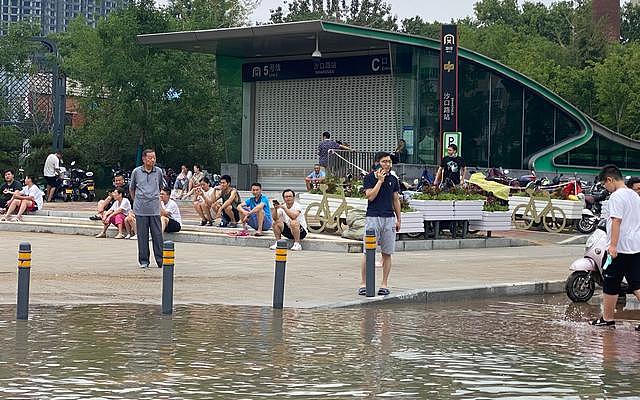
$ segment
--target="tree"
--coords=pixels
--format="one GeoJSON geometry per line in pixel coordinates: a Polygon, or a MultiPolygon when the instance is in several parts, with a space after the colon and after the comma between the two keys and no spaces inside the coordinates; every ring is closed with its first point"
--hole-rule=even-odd
{"type": "Polygon", "coordinates": [[[617,45],[604,61],[595,65],[593,69],[597,96],[598,107],[597,118],[616,131],[636,139],[640,139],[640,78],[637,73],[640,69],[640,44],[635,42],[625,45],[617,45]]]}
{"type": "Polygon", "coordinates": [[[622,10],[621,19],[621,34],[623,43],[630,41],[640,41],[640,5],[636,5],[629,2],[624,5],[622,10]]]}
{"type": "Polygon", "coordinates": [[[333,21],[387,30],[398,30],[397,17],[391,13],[391,5],[382,0],[352,0],[348,1],[327,0],[326,4],[321,0],[294,0],[287,4],[288,9],[286,13],[281,6],[271,11],[270,23],[277,23],[310,20],[322,20],[333,21]]]}
{"type": "MultiPolygon", "coordinates": [[[[174,166],[185,162],[199,162],[216,169],[223,158],[225,144],[220,123],[220,108],[214,66],[214,57],[211,55],[153,48],[137,44],[136,34],[176,31],[176,26],[194,28],[218,21],[232,26],[240,22],[229,19],[233,13],[211,8],[209,15],[203,2],[178,1],[164,10],[156,9],[152,0],[139,0],[124,9],[111,13],[107,19],[99,21],[95,29],[78,20],[71,24],[67,32],[59,36],[65,72],[81,85],[76,88],[84,93],[81,104],[87,123],[73,134],[95,160],[106,166],[120,162],[125,166],[132,166],[137,146],[155,147],[160,163],[174,166]],[[186,9],[178,17],[175,11],[178,6],[186,9]]],[[[239,2],[219,2],[233,6],[239,2]]],[[[247,15],[237,14],[243,20],[247,15]]]]}

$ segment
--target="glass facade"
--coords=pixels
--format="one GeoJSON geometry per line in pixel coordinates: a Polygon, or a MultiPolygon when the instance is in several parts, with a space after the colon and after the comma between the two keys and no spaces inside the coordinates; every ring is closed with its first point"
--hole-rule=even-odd
{"type": "MultiPolygon", "coordinates": [[[[459,58],[459,86],[458,127],[462,134],[462,154],[469,166],[526,169],[532,156],[550,147],[583,134],[578,121],[546,99],[529,89],[524,85],[472,61],[459,58]]],[[[395,103],[399,136],[411,140],[409,162],[432,165],[437,164],[440,157],[438,108],[439,84],[439,52],[434,50],[403,45],[392,45],[392,51],[396,101],[395,103]]],[[[637,168],[640,161],[640,151],[631,149],[607,139],[595,136],[588,143],[555,159],[556,164],[596,167],[610,162],[628,168],[637,168]]]]}
{"type": "Polygon", "coordinates": [[[555,159],[556,164],[592,167],[600,167],[609,164],[613,164],[621,168],[630,169],[640,169],[640,150],[633,149],[611,140],[598,134],[594,134],[589,141],[575,149],[568,152],[555,159]]]}

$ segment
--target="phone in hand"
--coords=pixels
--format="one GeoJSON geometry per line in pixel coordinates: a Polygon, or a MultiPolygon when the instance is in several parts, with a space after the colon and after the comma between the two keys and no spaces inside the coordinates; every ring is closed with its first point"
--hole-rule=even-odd
{"type": "Polygon", "coordinates": [[[274,199],[273,201],[273,205],[276,207],[280,205],[279,201],[274,199]]]}

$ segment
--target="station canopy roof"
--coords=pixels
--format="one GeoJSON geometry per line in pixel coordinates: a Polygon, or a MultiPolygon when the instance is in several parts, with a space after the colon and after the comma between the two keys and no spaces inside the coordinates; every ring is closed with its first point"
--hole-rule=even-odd
{"type": "MultiPolygon", "coordinates": [[[[300,22],[244,27],[162,33],[138,35],[138,42],[158,48],[170,48],[242,58],[284,57],[295,56],[310,56],[315,49],[316,35],[318,39],[319,50],[324,54],[360,51],[376,52],[388,51],[389,42],[404,42],[413,40],[422,41],[426,39],[410,35],[389,32],[324,21],[306,21],[300,22]]],[[[438,44],[436,40],[427,39],[430,47],[438,44]]]]}

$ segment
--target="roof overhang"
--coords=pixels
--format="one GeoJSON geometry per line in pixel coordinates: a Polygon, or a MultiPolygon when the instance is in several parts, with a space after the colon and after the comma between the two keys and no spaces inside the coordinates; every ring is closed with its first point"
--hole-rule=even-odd
{"type": "Polygon", "coordinates": [[[371,52],[388,51],[388,41],[372,37],[346,35],[342,33],[328,31],[323,21],[304,21],[290,23],[219,29],[162,33],[138,35],[138,41],[142,44],[148,45],[158,48],[168,48],[242,58],[290,57],[295,56],[310,56],[315,49],[315,42],[317,36],[320,51],[325,54],[352,52],[371,52]]]}

